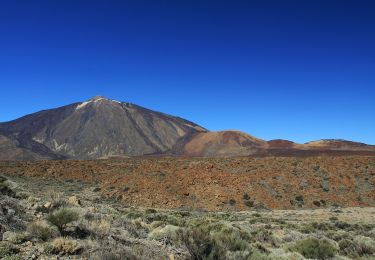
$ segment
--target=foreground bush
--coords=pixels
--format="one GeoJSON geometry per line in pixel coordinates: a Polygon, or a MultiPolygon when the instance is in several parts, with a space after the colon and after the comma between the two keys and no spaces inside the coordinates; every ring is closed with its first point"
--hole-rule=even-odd
{"type": "Polygon", "coordinates": [[[36,238],[41,240],[46,241],[52,238],[57,236],[57,230],[56,230],[50,226],[45,223],[41,221],[31,222],[27,227],[27,232],[29,233],[31,237],[36,238]]]}
{"type": "Polygon", "coordinates": [[[30,236],[28,232],[7,232],[6,238],[5,239],[3,235],[3,240],[5,240],[12,244],[20,244],[29,240],[30,238],[30,236]]]}
{"type": "Polygon", "coordinates": [[[326,259],[332,257],[336,254],[337,250],[337,248],[332,243],[325,239],[321,240],[316,238],[308,238],[303,240],[297,241],[295,245],[290,250],[298,252],[307,258],[318,259],[326,259]]]}
{"type": "Polygon", "coordinates": [[[87,231],[92,237],[97,239],[101,239],[107,236],[109,236],[108,235],[110,231],[110,222],[104,219],[99,219],[101,220],[86,221],[85,223],[81,224],[83,227],[83,229],[87,231]]]}
{"type": "Polygon", "coordinates": [[[1,243],[0,246],[0,259],[4,259],[5,258],[13,255],[19,251],[15,248],[15,247],[8,243],[1,243]]]}
{"type": "Polygon", "coordinates": [[[180,235],[181,242],[185,245],[193,260],[194,259],[204,259],[209,256],[213,250],[214,246],[209,234],[207,231],[201,228],[194,228],[194,229],[182,231],[180,235]]]}
{"type": "Polygon", "coordinates": [[[101,249],[100,252],[98,252],[92,255],[90,255],[90,259],[95,260],[134,260],[138,259],[131,251],[124,248],[103,248],[105,249],[101,249]]]}
{"type": "Polygon", "coordinates": [[[12,197],[16,196],[15,195],[15,193],[10,187],[6,181],[1,182],[0,180],[0,194],[2,195],[6,195],[12,197]]]}
{"type": "Polygon", "coordinates": [[[79,214],[75,211],[71,209],[67,208],[61,208],[48,215],[47,219],[49,222],[57,227],[61,234],[63,234],[65,229],[66,225],[70,223],[78,220],[79,214]]]}
{"type": "Polygon", "coordinates": [[[66,255],[70,255],[77,254],[81,252],[83,248],[81,246],[76,240],[74,240],[63,238],[56,238],[50,245],[50,252],[56,254],[66,255]]]}
{"type": "Polygon", "coordinates": [[[370,238],[363,236],[356,236],[354,239],[354,243],[356,244],[357,252],[360,256],[368,255],[372,255],[375,254],[375,241],[370,238]]]}
{"type": "Polygon", "coordinates": [[[248,241],[243,240],[237,232],[214,232],[211,234],[208,229],[200,227],[196,227],[191,229],[181,231],[179,235],[181,242],[187,249],[190,254],[191,258],[196,260],[211,259],[262,259],[265,257],[249,245],[248,241]]]}

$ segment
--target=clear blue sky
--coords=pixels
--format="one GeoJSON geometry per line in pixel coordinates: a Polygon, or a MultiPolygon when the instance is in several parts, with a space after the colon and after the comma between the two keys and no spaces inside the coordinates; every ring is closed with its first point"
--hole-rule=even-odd
{"type": "Polygon", "coordinates": [[[55,107],[78,101],[82,101],[99,94],[113,99],[130,102],[156,110],[186,118],[212,130],[237,129],[265,139],[281,138],[302,142],[324,138],[341,138],[375,144],[375,0],[325,1],[314,0],[282,1],[252,0],[246,1],[162,0],[104,1],[57,0],[35,1],[1,0],[0,5],[0,121],[7,121],[43,109],[55,107]]]}

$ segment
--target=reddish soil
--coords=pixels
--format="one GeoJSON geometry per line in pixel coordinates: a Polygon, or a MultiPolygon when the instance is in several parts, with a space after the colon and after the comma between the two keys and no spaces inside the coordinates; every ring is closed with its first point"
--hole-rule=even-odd
{"type": "Polygon", "coordinates": [[[123,200],[127,205],[161,208],[198,208],[210,210],[244,210],[251,206],[278,209],[309,208],[316,208],[337,205],[348,207],[353,206],[375,206],[375,156],[329,156],[317,157],[310,156],[306,157],[271,157],[257,158],[251,157],[229,158],[139,158],[84,161],[38,161],[28,162],[4,161],[0,162],[0,173],[11,175],[23,175],[47,178],[68,179],[78,180],[101,184],[103,194],[123,200]]]}
{"type": "Polygon", "coordinates": [[[285,140],[279,139],[268,141],[260,139],[239,131],[229,130],[231,131],[207,132],[190,135],[186,138],[180,139],[174,146],[169,153],[176,155],[199,157],[224,157],[247,156],[304,156],[308,155],[312,156],[325,155],[366,155],[375,156],[375,146],[361,143],[344,140],[329,139],[310,142],[305,144],[300,144],[285,140]]]}

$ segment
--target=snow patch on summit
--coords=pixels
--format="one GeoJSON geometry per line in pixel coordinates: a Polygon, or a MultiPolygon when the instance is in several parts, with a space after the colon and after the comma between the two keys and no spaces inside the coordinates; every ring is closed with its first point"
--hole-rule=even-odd
{"type": "Polygon", "coordinates": [[[91,103],[95,103],[103,100],[106,101],[114,102],[120,104],[122,104],[122,102],[115,100],[108,99],[104,97],[96,96],[98,97],[95,97],[87,101],[81,103],[76,106],[75,110],[78,110],[86,106],[91,103]]]}
{"type": "Polygon", "coordinates": [[[79,103],[75,109],[76,110],[78,110],[84,107],[92,101],[87,101],[85,102],[84,102],[80,104],[79,103]]]}

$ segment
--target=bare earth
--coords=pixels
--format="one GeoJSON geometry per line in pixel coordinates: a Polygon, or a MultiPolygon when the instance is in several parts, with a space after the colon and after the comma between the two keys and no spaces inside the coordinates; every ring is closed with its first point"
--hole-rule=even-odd
{"type": "Polygon", "coordinates": [[[213,211],[234,210],[239,211],[254,208],[285,209],[316,209],[334,206],[346,207],[375,206],[375,156],[331,156],[309,157],[249,157],[227,158],[142,158],[97,160],[87,161],[42,161],[24,162],[6,161],[0,162],[0,173],[19,176],[29,176],[67,180],[76,180],[92,183],[97,183],[101,188],[101,194],[120,200],[127,206],[179,209],[201,209],[213,211]]]}

